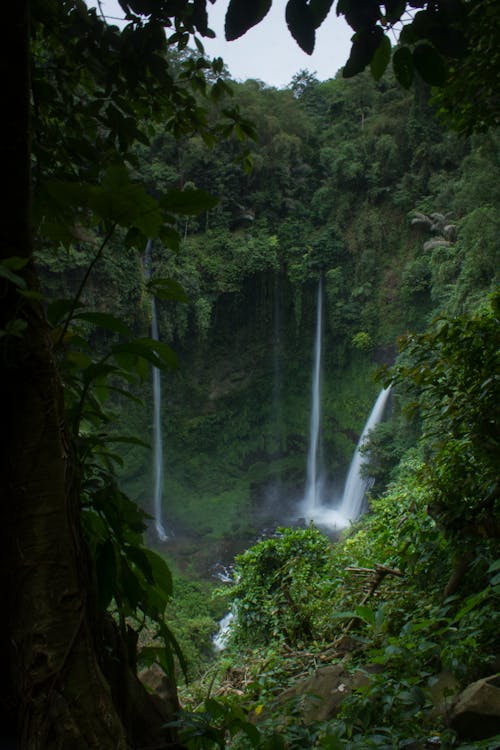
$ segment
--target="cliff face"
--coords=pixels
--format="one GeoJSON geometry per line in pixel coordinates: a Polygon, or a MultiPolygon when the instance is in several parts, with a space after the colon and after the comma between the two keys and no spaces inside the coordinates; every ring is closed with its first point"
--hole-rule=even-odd
{"type": "MultiPolygon", "coordinates": [[[[494,285],[498,270],[498,185],[491,179],[491,165],[499,152],[495,135],[467,142],[439,129],[421,91],[414,100],[389,79],[377,83],[362,75],[352,80],[310,81],[304,94],[269,89],[253,81],[236,86],[236,101],[258,125],[259,141],[249,146],[254,166],[249,176],[243,171],[235,142],[221,143],[209,153],[196,137],[179,144],[160,132],[149,153],[139,155],[143,172],[154,190],[177,185],[198,187],[221,196],[217,207],[178,222],[182,241],[177,253],[154,243],[152,250],[153,277],[172,279],[185,289],[189,303],[157,300],[159,335],[179,356],[178,370],[161,374],[164,459],[163,513],[180,549],[180,537],[190,536],[182,551],[223,545],[243,546],[265,526],[289,522],[305,487],[318,278],[324,275],[320,460],[331,495],[339,492],[360,433],[381,385],[373,380],[378,367],[395,361],[398,335],[424,329],[432,316],[446,309],[454,314],[475,304],[494,285]]],[[[90,279],[82,299],[91,309],[106,310],[122,318],[139,335],[148,335],[150,300],[139,256],[115,236],[90,279]]],[[[83,246],[56,260],[39,255],[48,298],[72,296],[93,254],[83,246]]],[[[133,499],[152,511],[152,451],[131,445],[123,451],[122,483],[133,499]]],[[[123,420],[122,431],[152,441],[153,403],[150,377],[138,393],[144,404],[115,405],[123,420]]],[[[379,437],[380,480],[386,481],[397,455],[392,428],[379,437]]],[[[111,335],[93,331],[92,345],[105,351],[111,335]]]]}

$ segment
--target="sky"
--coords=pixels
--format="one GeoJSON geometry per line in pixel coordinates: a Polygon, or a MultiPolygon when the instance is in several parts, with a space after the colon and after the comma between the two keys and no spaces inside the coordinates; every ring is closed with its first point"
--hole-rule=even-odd
{"type": "MultiPolygon", "coordinates": [[[[208,3],[209,25],[216,34],[216,40],[202,39],[207,55],[214,57],[219,56],[223,58],[233,79],[242,81],[251,78],[256,78],[271,86],[283,87],[289,84],[295,73],[305,69],[315,74],[319,80],[332,79],[348,58],[352,31],[343,18],[338,18],[333,9],[316,34],[316,48],[311,57],[301,50],[291,36],[285,23],[285,12],[286,0],[273,0],[272,7],[265,19],[239,39],[228,43],[224,39],[224,18],[229,0],[216,0],[215,4],[208,3]]],[[[117,0],[102,0],[101,5],[105,14],[111,17],[123,18],[123,12],[117,0]]],[[[87,5],[96,7],[97,3],[93,0],[87,0],[87,5]]],[[[110,19],[110,23],[117,23],[115,19],[110,19]]]]}

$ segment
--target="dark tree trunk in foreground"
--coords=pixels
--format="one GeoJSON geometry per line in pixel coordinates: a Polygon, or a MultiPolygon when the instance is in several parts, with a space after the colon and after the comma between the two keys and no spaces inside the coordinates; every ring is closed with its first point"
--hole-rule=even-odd
{"type": "MultiPolygon", "coordinates": [[[[136,744],[133,731],[126,731],[98,654],[103,642],[98,630],[87,556],[80,526],[78,498],[78,481],[65,422],[62,393],[49,329],[40,303],[23,298],[14,284],[0,277],[0,331],[14,320],[22,321],[21,335],[0,337],[1,396],[0,449],[0,571],[2,610],[0,624],[0,744],[10,738],[14,747],[35,749],[92,748],[120,750],[136,744]]],[[[29,1],[19,0],[9,6],[8,26],[0,55],[5,110],[2,155],[4,179],[0,227],[0,262],[15,255],[28,260],[26,268],[19,272],[32,290],[37,284],[31,265],[29,104],[29,1]]],[[[149,698],[126,664],[120,667],[138,709],[149,716],[155,734],[166,717],[151,707],[149,698]]],[[[134,706],[127,705],[129,719],[134,716],[134,706]]],[[[169,747],[165,740],[158,747],[169,747]]]]}
{"type": "MultiPolygon", "coordinates": [[[[78,503],[69,442],[65,428],[61,388],[53,356],[50,334],[40,304],[21,298],[14,284],[2,280],[2,329],[17,318],[25,327],[20,336],[5,336],[2,340],[2,441],[0,482],[1,496],[2,600],[2,660],[5,667],[2,676],[2,705],[22,748],[67,747],[126,748],[125,736],[96,658],[85,577],[86,564],[78,517],[78,503]]],[[[9,29],[2,52],[2,80],[8,89],[4,94],[8,107],[2,146],[7,190],[2,199],[1,260],[14,256],[31,259],[29,111],[29,2],[21,1],[10,6],[9,29]]],[[[28,266],[22,273],[30,288],[34,288],[33,270],[28,266]]]]}

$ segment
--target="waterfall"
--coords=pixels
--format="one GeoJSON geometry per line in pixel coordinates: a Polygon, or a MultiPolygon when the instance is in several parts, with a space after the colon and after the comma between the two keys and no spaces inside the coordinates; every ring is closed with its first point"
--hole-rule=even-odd
{"type": "MultiPolygon", "coordinates": [[[[154,484],[153,505],[156,531],[160,541],[165,541],[168,537],[162,522],[162,500],[163,478],[163,446],[161,420],[161,382],[159,369],[153,365],[153,462],[154,484]]],[[[151,338],[158,341],[159,337],[155,298],[152,294],[151,301],[151,338]]],[[[151,240],[148,240],[146,247],[145,262],[146,277],[149,279],[151,275],[151,240]]]]}
{"type": "Polygon", "coordinates": [[[281,454],[284,448],[283,441],[283,374],[282,370],[283,350],[283,344],[282,340],[283,334],[282,311],[282,293],[279,273],[276,272],[274,286],[274,318],[273,323],[274,327],[273,334],[273,379],[272,410],[274,426],[274,430],[277,438],[277,450],[281,454]]]}
{"type": "Polygon", "coordinates": [[[234,613],[230,610],[222,619],[219,623],[219,630],[213,638],[212,642],[214,646],[217,651],[221,651],[225,649],[230,632],[232,622],[234,621],[234,613]]]}
{"type": "Polygon", "coordinates": [[[390,386],[381,390],[365,425],[353,456],[345,484],[341,503],[338,509],[338,514],[348,522],[356,520],[362,512],[365,494],[370,485],[370,478],[362,476],[362,468],[368,459],[367,455],[361,453],[360,449],[368,436],[369,432],[382,420],[390,391],[390,386]]]}
{"type": "Polygon", "coordinates": [[[323,284],[322,275],[320,275],[318,285],[317,302],[316,329],[314,347],[312,382],[309,448],[307,466],[307,478],[304,499],[304,507],[306,515],[312,513],[320,507],[320,483],[318,467],[320,427],[321,381],[322,334],[323,316],[322,306],[323,292],[323,284]]]}

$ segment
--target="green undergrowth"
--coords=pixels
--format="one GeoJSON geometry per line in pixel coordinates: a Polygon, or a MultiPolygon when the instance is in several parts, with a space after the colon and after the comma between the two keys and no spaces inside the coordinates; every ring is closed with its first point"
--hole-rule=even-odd
{"type": "Polygon", "coordinates": [[[189,748],[256,748],[271,750],[394,748],[481,748],[494,750],[497,739],[470,742],[459,740],[447,725],[445,707],[450,705],[452,695],[469,682],[492,673],[498,648],[500,586],[498,548],[492,541],[479,541],[465,576],[456,592],[442,596],[455,564],[455,550],[426,510],[428,498],[418,479],[423,460],[414,450],[403,460],[397,481],[392,482],[382,497],[373,500],[371,510],[334,545],[314,527],[303,529],[281,529],[275,537],[262,541],[235,559],[237,581],[228,591],[236,617],[226,651],[184,696],[186,713],[182,720],[184,739],[189,748]],[[325,722],[305,717],[303,706],[308,697],[299,693],[286,702],[283,691],[328,664],[343,663],[349,671],[370,666],[371,677],[366,684],[345,697],[339,715],[325,722]],[[370,597],[366,595],[366,587],[381,565],[387,571],[370,597]],[[451,678],[451,691],[441,687],[444,675],[451,678]]]}

